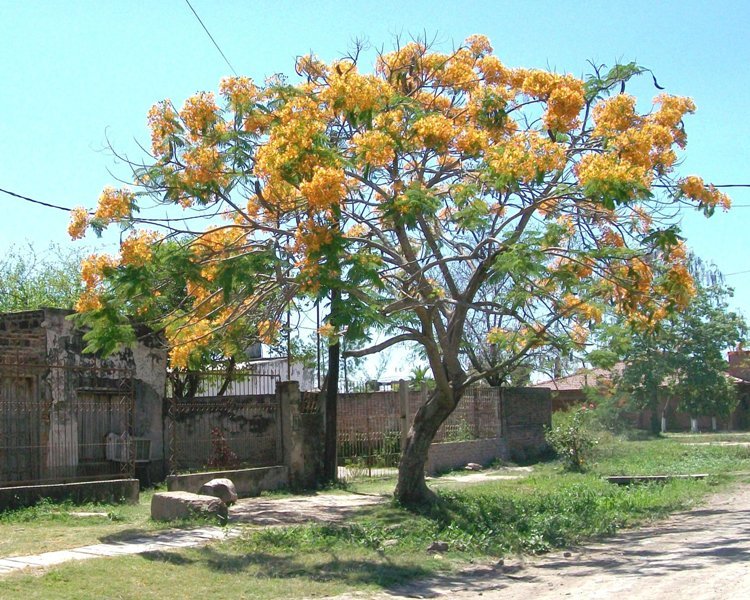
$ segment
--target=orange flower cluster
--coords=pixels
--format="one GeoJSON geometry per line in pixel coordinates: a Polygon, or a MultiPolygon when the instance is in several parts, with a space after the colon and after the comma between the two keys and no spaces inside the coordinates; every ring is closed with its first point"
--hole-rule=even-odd
{"type": "Polygon", "coordinates": [[[413,129],[416,141],[427,148],[432,148],[438,151],[445,151],[457,132],[452,120],[439,114],[431,114],[420,119],[414,124],[413,129]]]}
{"type": "Polygon", "coordinates": [[[102,283],[105,271],[117,267],[119,261],[112,256],[104,254],[93,254],[82,261],[81,268],[81,279],[87,289],[91,289],[95,288],[102,283]]]}
{"type": "Polygon", "coordinates": [[[281,325],[278,321],[262,320],[257,325],[258,337],[261,342],[267,344],[273,344],[277,337],[281,329],[281,325]]]}
{"type": "Polygon", "coordinates": [[[319,158],[312,153],[313,140],[325,131],[326,121],[325,115],[317,101],[308,97],[298,96],[291,99],[278,109],[276,115],[278,122],[270,131],[268,142],[258,149],[256,157],[256,173],[277,192],[281,190],[280,184],[287,181],[291,170],[300,179],[311,179],[315,168],[319,163],[319,158]]]}
{"type": "Polygon", "coordinates": [[[187,368],[191,359],[195,353],[201,350],[208,344],[212,331],[212,327],[209,321],[202,320],[185,322],[178,322],[167,328],[166,333],[169,343],[170,349],[169,353],[170,365],[175,368],[187,368]]]}
{"type": "Polygon", "coordinates": [[[387,103],[393,92],[392,88],[381,79],[374,76],[359,74],[353,64],[345,62],[340,62],[333,65],[327,80],[327,84],[320,91],[320,97],[334,112],[351,113],[359,113],[372,110],[387,103]]]}
{"type": "Polygon", "coordinates": [[[697,203],[701,206],[713,207],[720,206],[726,211],[731,207],[731,199],[725,194],[712,185],[706,185],[702,178],[695,176],[688,176],[678,182],[679,189],[683,196],[697,203]]]}
{"type": "Polygon", "coordinates": [[[301,184],[300,190],[307,199],[309,208],[316,211],[328,211],[339,205],[345,197],[346,192],[344,171],[339,168],[315,166],[312,179],[301,184]]]}
{"type": "Polygon", "coordinates": [[[393,140],[387,133],[377,130],[369,130],[362,133],[358,133],[353,136],[352,141],[355,151],[359,155],[365,163],[375,167],[381,167],[389,165],[395,157],[394,146],[393,140]]]}
{"type": "Polygon", "coordinates": [[[443,59],[440,55],[427,55],[426,60],[427,64],[438,62],[437,67],[434,72],[436,82],[441,86],[455,90],[468,91],[476,89],[480,83],[480,75],[475,71],[478,55],[467,49],[460,49],[447,59],[443,59]]]}
{"type": "Polygon", "coordinates": [[[534,131],[530,131],[511,136],[504,145],[493,148],[488,152],[487,161],[489,166],[497,173],[528,183],[535,179],[539,173],[548,173],[564,168],[566,163],[565,150],[563,146],[555,143],[534,131]]]}
{"type": "Polygon", "coordinates": [[[73,241],[84,237],[87,228],[89,223],[89,218],[88,211],[82,207],[76,207],[71,212],[71,216],[68,228],[68,233],[73,241]]]}
{"type": "Polygon", "coordinates": [[[188,134],[188,139],[193,142],[199,141],[208,131],[212,127],[219,121],[219,109],[215,102],[214,94],[209,92],[201,92],[186,100],[180,112],[180,117],[186,126],[188,134]]]}
{"type": "Polygon", "coordinates": [[[511,73],[511,82],[525,94],[532,98],[547,101],[547,110],[544,116],[544,122],[546,127],[555,131],[565,132],[574,128],[578,123],[578,116],[585,104],[583,82],[579,79],[569,75],[562,75],[540,70],[526,70],[520,69],[511,73]]]}
{"type": "Polygon", "coordinates": [[[120,248],[120,258],[122,264],[137,267],[141,267],[146,265],[151,261],[153,254],[152,247],[159,238],[158,234],[155,232],[139,230],[140,231],[133,231],[126,239],[122,241],[120,248]]]}
{"type": "Polygon", "coordinates": [[[565,311],[569,315],[573,315],[582,320],[589,322],[600,323],[603,316],[603,312],[600,308],[585,301],[569,293],[562,298],[561,304],[565,311]]]}
{"type": "Polygon", "coordinates": [[[309,79],[314,80],[320,79],[326,77],[329,72],[329,67],[312,54],[299,57],[296,63],[296,72],[301,75],[306,75],[309,79]]]}
{"type": "Polygon", "coordinates": [[[694,111],[695,107],[691,99],[665,95],[656,98],[655,103],[660,108],[650,115],[640,116],[635,113],[635,98],[621,94],[600,102],[594,109],[593,114],[595,122],[594,135],[604,138],[607,154],[598,158],[584,157],[578,169],[579,179],[583,184],[592,181],[616,181],[650,187],[654,174],[663,175],[673,167],[677,159],[673,146],[684,147],[686,139],[681,124],[684,115],[694,111]]]}
{"type": "Polygon", "coordinates": [[[226,98],[235,110],[247,107],[258,98],[258,89],[250,78],[246,77],[234,76],[236,77],[226,77],[221,80],[219,87],[221,95],[226,98]]]}
{"type": "Polygon", "coordinates": [[[415,64],[419,64],[427,50],[425,44],[414,42],[409,42],[404,46],[392,52],[380,55],[376,60],[375,71],[387,80],[391,80],[402,71],[408,71],[415,64]]]}
{"type": "Polygon", "coordinates": [[[639,122],[639,118],[635,113],[636,99],[632,96],[621,93],[598,103],[594,108],[593,113],[595,124],[593,133],[597,136],[604,137],[613,137],[622,133],[628,130],[639,122]]]}
{"type": "Polygon", "coordinates": [[[178,121],[178,114],[174,109],[169,98],[152,106],[148,113],[148,125],[151,131],[152,149],[153,155],[157,157],[162,157],[168,154],[170,150],[170,138],[179,132],[181,128],[178,121]]]}
{"type": "Polygon", "coordinates": [[[653,178],[652,174],[643,168],[635,165],[625,160],[621,160],[616,154],[588,154],[583,157],[574,169],[579,181],[583,185],[598,182],[621,182],[630,188],[631,198],[635,193],[634,188],[640,186],[647,187],[651,185],[653,178]]]}
{"type": "Polygon", "coordinates": [[[191,187],[198,185],[205,185],[213,183],[223,187],[229,183],[229,176],[223,166],[223,158],[215,146],[209,146],[199,145],[186,150],[183,155],[183,160],[185,168],[181,175],[181,179],[184,184],[191,187]]]}
{"type": "Polygon", "coordinates": [[[100,195],[94,217],[107,224],[111,222],[125,220],[129,218],[132,212],[135,196],[131,191],[124,189],[117,190],[111,187],[105,187],[100,195]]]}

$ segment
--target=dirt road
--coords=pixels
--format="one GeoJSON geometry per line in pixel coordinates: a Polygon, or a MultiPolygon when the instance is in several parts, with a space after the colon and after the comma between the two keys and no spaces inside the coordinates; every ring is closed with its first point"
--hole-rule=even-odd
{"type": "Polygon", "coordinates": [[[750,485],[744,484],[730,492],[714,496],[702,507],[677,515],[648,527],[624,532],[606,541],[526,560],[506,560],[502,566],[481,567],[456,575],[413,584],[394,593],[378,595],[374,598],[431,598],[449,596],[454,599],[480,598],[490,600],[515,600],[628,598],[640,600],[682,598],[693,600],[750,598],[750,485]]]}

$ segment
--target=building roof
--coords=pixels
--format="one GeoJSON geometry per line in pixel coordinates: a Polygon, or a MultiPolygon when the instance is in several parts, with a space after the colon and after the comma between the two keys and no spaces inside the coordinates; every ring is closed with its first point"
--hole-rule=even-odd
{"type": "Polygon", "coordinates": [[[595,386],[599,380],[603,379],[610,380],[614,371],[621,371],[622,367],[618,368],[618,364],[611,370],[596,368],[584,368],[569,376],[552,379],[537,383],[531,386],[535,388],[546,388],[561,391],[567,391],[580,390],[588,386],[595,386]]]}
{"type": "MultiPolygon", "coordinates": [[[[559,391],[574,391],[581,390],[585,387],[595,386],[601,381],[611,381],[614,375],[621,375],[625,367],[625,363],[619,362],[614,365],[612,369],[594,368],[584,368],[571,375],[555,379],[551,379],[537,383],[531,386],[535,388],[546,388],[559,391]]],[[[725,373],[726,377],[732,382],[736,384],[748,384],[750,381],[734,375],[730,373],[725,373]]]]}

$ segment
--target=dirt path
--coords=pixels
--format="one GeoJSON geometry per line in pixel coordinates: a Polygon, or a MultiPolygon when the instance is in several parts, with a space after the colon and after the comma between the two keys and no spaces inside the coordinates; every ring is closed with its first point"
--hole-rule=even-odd
{"type": "Polygon", "coordinates": [[[539,558],[508,560],[502,565],[480,567],[455,575],[413,584],[392,594],[381,594],[373,598],[429,598],[449,596],[453,599],[481,598],[490,600],[597,599],[617,597],[642,600],[673,598],[724,600],[750,597],[750,485],[744,484],[727,493],[714,496],[702,507],[676,515],[651,526],[625,532],[602,543],[590,544],[564,552],[552,553],[539,558]]]}

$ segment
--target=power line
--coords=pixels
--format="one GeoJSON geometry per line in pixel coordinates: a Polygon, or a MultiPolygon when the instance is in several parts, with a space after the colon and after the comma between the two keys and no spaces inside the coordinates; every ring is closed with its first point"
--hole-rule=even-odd
{"type": "Polygon", "coordinates": [[[218,44],[201,19],[191,4],[189,0],[185,0],[190,9],[193,13],[200,24],[213,43],[216,48],[219,52],[236,77],[237,73],[234,68],[221,49],[218,44]]]}
{"type": "MultiPolygon", "coordinates": [[[[1,188],[0,193],[4,193],[15,198],[39,205],[64,211],[70,212],[75,209],[68,207],[54,204],[36,199],[1,188]]],[[[215,215],[198,215],[182,217],[147,219],[151,221],[161,221],[165,222],[172,221],[181,221],[205,218],[216,216],[222,213],[218,213],[215,215]]],[[[714,187],[750,187],[750,184],[728,184],[714,187]]],[[[750,208],[750,204],[732,204],[730,209],[741,208],[750,208]]],[[[693,207],[684,206],[685,209],[693,207]]]]}
{"type": "Polygon", "coordinates": [[[732,276],[737,275],[750,273],[750,270],[742,270],[744,271],[740,271],[731,273],[724,274],[724,277],[732,276]]]}
{"type": "Polygon", "coordinates": [[[73,209],[63,206],[53,204],[34,199],[20,194],[15,193],[11,191],[0,188],[0,192],[4,193],[16,198],[39,205],[64,211],[71,212],[73,209]]]}

